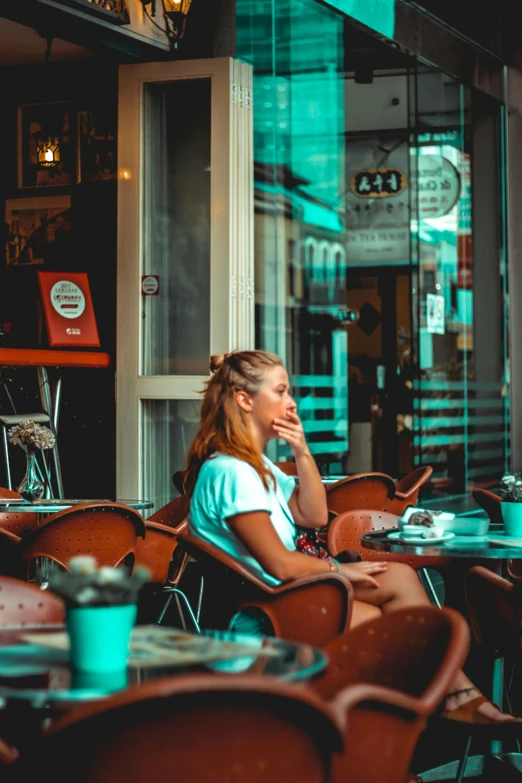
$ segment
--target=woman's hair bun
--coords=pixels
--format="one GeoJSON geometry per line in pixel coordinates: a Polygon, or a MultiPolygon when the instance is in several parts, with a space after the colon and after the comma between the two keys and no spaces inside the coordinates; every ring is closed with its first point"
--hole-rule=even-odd
{"type": "Polygon", "coordinates": [[[217,355],[211,355],[209,364],[210,370],[213,373],[220,369],[223,365],[225,361],[227,354],[219,354],[217,355]]]}

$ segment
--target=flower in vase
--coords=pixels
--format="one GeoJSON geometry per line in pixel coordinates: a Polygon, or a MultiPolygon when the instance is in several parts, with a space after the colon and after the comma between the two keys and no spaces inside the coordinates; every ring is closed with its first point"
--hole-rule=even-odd
{"type": "Polygon", "coordinates": [[[32,450],[37,449],[46,450],[54,447],[55,443],[55,435],[49,428],[43,425],[28,420],[12,427],[8,431],[8,440],[14,445],[21,445],[27,450],[32,450]]]}

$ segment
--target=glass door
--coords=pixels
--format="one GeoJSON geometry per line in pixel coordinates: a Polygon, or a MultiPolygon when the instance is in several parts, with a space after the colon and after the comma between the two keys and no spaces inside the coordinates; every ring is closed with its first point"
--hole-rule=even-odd
{"type": "Polygon", "coordinates": [[[200,397],[208,373],[209,355],[254,346],[253,328],[252,175],[251,69],[248,65],[224,58],[208,60],[121,66],[120,73],[119,112],[117,420],[117,493],[122,498],[140,495],[154,501],[156,510],[173,497],[172,473],[184,466],[185,454],[198,425],[200,397]]]}

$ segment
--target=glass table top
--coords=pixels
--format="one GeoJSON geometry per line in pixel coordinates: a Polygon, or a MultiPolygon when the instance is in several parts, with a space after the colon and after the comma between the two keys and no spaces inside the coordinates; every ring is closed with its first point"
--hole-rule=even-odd
{"type": "Polygon", "coordinates": [[[456,535],[444,542],[416,544],[408,543],[398,540],[390,535],[398,530],[377,531],[365,534],[361,537],[361,543],[364,547],[376,551],[410,555],[446,557],[455,557],[475,559],[522,559],[522,539],[509,538],[504,532],[503,526],[491,524],[486,536],[456,535]]]}
{"type": "Polygon", "coordinates": [[[72,703],[103,698],[128,687],[142,684],[152,679],[174,676],[195,672],[244,673],[273,676],[286,680],[307,680],[326,668],[328,659],[324,652],[309,645],[266,637],[259,637],[225,631],[205,631],[200,635],[160,626],[138,626],[134,632],[157,633],[158,628],[175,639],[170,646],[170,662],[166,663],[161,657],[152,660],[149,655],[144,656],[143,662],[139,661],[143,644],[132,645],[128,668],[122,672],[106,674],[90,674],[73,671],[69,665],[68,650],[50,646],[52,637],[66,637],[64,626],[25,626],[0,629],[0,699],[6,701],[14,699],[27,701],[37,708],[55,702],[72,703]]]}
{"type": "Polygon", "coordinates": [[[52,513],[79,505],[95,503],[101,504],[106,503],[118,503],[126,505],[136,510],[143,510],[152,508],[155,504],[151,501],[145,500],[135,500],[121,499],[111,500],[106,498],[104,499],[48,499],[44,498],[36,501],[27,501],[17,498],[0,498],[0,511],[11,513],[24,513],[47,514],[52,513]]]}

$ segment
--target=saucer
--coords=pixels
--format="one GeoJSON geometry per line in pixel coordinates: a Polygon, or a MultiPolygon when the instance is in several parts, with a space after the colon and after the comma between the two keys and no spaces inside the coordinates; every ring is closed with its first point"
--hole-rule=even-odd
{"type": "Polygon", "coordinates": [[[411,536],[406,537],[399,531],[397,532],[392,532],[388,534],[388,539],[393,540],[397,540],[401,543],[406,544],[421,545],[425,545],[443,543],[453,538],[455,534],[451,532],[444,532],[441,536],[430,538],[411,536]]]}

